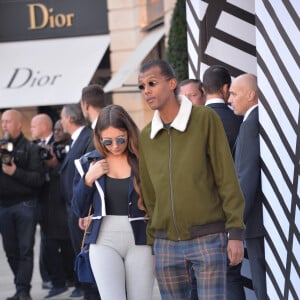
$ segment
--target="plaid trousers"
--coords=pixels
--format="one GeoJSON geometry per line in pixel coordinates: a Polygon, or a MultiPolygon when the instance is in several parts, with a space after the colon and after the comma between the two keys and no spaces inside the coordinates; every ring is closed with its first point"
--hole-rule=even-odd
{"type": "Polygon", "coordinates": [[[155,263],[155,273],[158,283],[162,300],[186,300],[191,299],[191,268],[193,269],[197,284],[198,300],[226,300],[226,283],[227,239],[225,233],[217,233],[196,238],[191,240],[179,241],[172,241],[164,239],[155,239],[154,245],[155,263]]]}

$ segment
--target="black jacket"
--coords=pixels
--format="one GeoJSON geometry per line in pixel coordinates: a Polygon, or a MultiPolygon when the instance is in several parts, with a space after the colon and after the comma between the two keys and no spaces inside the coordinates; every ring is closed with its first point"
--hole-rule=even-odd
{"type": "Polygon", "coordinates": [[[242,124],[240,130],[236,143],[235,157],[234,158],[236,169],[242,192],[243,192],[245,200],[244,221],[246,227],[245,234],[245,238],[252,238],[259,237],[264,235],[263,216],[262,201],[263,197],[261,189],[261,178],[260,174],[261,170],[259,135],[258,107],[256,107],[242,124]]]}
{"type": "MultiPolygon", "coordinates": [[[[65,240],[70,238],[70,235],[67,220],[67,213],[65,204],[63,200],[62,194],[60,190],[60,177],[59,172],[61,165],[61,161],[54,167],[50,167],[46,165],[45,166],[48,174],[47,179],[42,187],[39,202],[39,213],[41,229],[48,239],[56,239],[65,240]]],[[[48,145],[53,145],[54,139],[53,134],[50,140],[49,139],[48,145]]]]}
{"type": "Polygon", "coordinates": [[[67,154],[61,166],[60,171],[60,182],[61,186],[60,186],[64,201],[70,209],[73,193],[72,187],[73,185],[73,181],[75,173],[75,167],[74,160],[80,158],[84,154],[88,152],[91,147],[90,143],[92,142],[91,137],[93,133],[89,127],[84,127],[70,150],[67,154]]]}
{"type": "Polygon", "coordinates": [[[14,149],[13,153],[14,161],[17,167],[15,173],[11,176],[4,173],[0,167],[0,206],[10,206],[23,201],[33,200],[37,199],[41,188],[44,182],[45,175],[44,174],[44,167],[39,155],[39,147],[27,140],[21,132],[18,138],[12,141],[14,145],[14,149]]]}
{"type": "Polygon", "coordinates": [[[233,148],[239,131],[240,126],[243,120],[243,118],[244,117],[235,115],[233,111],[230,109],[226,103],[213,103],[205,105],[213,109],[219,116],[220,117],[223,124],[228,141],[231,151],[232,152],[233,152],[233,148]]]}

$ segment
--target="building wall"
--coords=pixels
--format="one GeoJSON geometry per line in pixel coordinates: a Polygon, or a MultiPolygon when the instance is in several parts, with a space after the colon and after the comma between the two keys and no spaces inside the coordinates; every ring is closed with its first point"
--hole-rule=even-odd
{"type": "MultiPolygon", "coordinates": [[[[148,34],[140,30],[147,24],[147,0],[114,0],[112,1],[107,1],[109,31],[111,40],[110,47],[110,62],[112,75],[119,70],[144,37],[148,34]]],[[[136,88],[130,87],[123,87],[113,92],[112,97],[113,103],[121,105],[129,112],[141,130],[152,118],[153,113],[145,102],[144,102],[140,93],[136,88]]],[[[166,45],[173,9],[177,0],[162,0],[163,4],[163,8],[165,35],[165,43],[166,45]]],[[[30,127],[30,121],[33,116],[37,114],[37,107],[29,107],[23,108],[16,108],[24,114],[24,133],[31,140],[30,127]]],[[[134,70],[126,82],[126,85],[137,85],[138,70],[134,70]]],[[[150,56],[156,58],[158,54],[153,51],[150,56]]],[[[0,137],[2,136],[1,127],[0,129],[0,137]]]]}
{"type": "MultiPolygon", "coordinates": [[[[124,0],[116,0],[114,1],[108,1],[108,16],[111,41],[110,50],[111,51],[110,58],[112,76],[126,61],[126,60],[131,54],[147,33],[140,30],[147,22],[147,0],[142,0],[138,1],[132,0],[122,1],[124,0]]],[[[113,93],[113,103],[121,105],[128,111],[135,121],[140,129],[142,128],[151,120],[153,113],[143,100],[139,91],[131,86],[120,88],[113,93]]],[[[172,13],[176,0],[164,0],[164,24],[166,35],[168,35],[172,13]]],[[[137,85],[138,70],[134,70],[126,81],[126,85],[137,85]]]]}

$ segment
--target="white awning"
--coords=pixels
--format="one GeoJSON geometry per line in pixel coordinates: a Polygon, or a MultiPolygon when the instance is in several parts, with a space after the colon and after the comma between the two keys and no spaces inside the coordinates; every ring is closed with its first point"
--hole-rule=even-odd
{"type": "Polygon", "coordinates": [[[148,54],[156,44],[157,44],[164,34],[165,30],[164,27],[160,27],[152,31],[147,35],[145,37],[137,47],[123,66],[115,73],[111,79],[104,88],[104,92],[110,92],[114,90],[123,86],[125,82],[133,71],[138,68],[143,60],[148,54]]]}
{"type": "Polygon", "coordinates": [[[0,108],[5,108],[35,106],[54,105],[78,102],[80,100],[82,88],[88,85],[97,67],[101,61],[110,42],[109,35],[98,35],[96,36],[90,36],[54,39],[0,43],[0,55],[1,59],[0,78],[0,108]]]}

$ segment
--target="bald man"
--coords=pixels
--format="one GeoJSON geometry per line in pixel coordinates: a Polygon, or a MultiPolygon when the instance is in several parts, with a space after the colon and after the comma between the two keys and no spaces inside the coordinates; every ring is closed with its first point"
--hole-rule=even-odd
{"type": "Polygon", "coordinates": [[[261,168],[260,161],[259,129],[258,108],[258,98],[257,79],[255,75],[251,74],[243,74],[234,79],[230,88],[230,96],[228,102],[231,104],[235,114],[243,117],[243,121],[236,142],[234,158],[236,170],[242,191],[245,199],[244,222],[246,226],[245,235],[245,239],[252,277],[253,287],[258,300],[267,300],[266,289],[264,246],[264,232],[262,206],[262,197],[260,172],[261,168]]]}
{"type": "MultiPolygon", "coordinates": [[[[47,160],[51,160],[50,144],[54,141],[52,129],[53,123],[49,115],[45,114],[38,114],[31,119],[30,129],[33,141],[39,141],[39,145],[43,144],[44,152],[41,146],[40,150],[40,157],[43,159],[47,158],[47,160]]],[[[40,253],[39,264],[40,272],[42,279],[42,288],[51,288],[52,284],[51,282],[46,260],[45,238],[43,222],[42,223],[43,208],[45,205],[43,199],[40,199],[39,204],[38,202],[39,208],[38,221],[41,226],[41,236],[40,253]]],[[[50,180],[50,175],[48,167],[46,167],[45,179],[48,183],[50,180]]],[[[44,190],[45,186],[44,184],[42,191],[44,190]]],[[[40,198],[45,198],[42,196],[40,198]]]]}
{"type": "Polygon", "coordinates": [[[46,114],[39,114],[35,116],[34,116],[31,121],[31,126],[30,128],[33,140],[34,139],[39,139],[45,141],[46,143],[47,144],[52,136],[53,123],[50,117],[46,114]]]}
{"type": "Polygon", "coordinates": [[[44,168],[39,156],[38,147],[26,139],[22,132],[22,116],[20,112],[16,110],[7,110],[2,114],[1,121],[2,131],[5,138],[12,142],[14,147],[13,154],[13,160],[7,164],[2,162],[0,170],[0,230],[7,259],[14,276],[14,281],[16,288],[16,292],[14,296],[6,298],[8,300],[30,300],[31,281],[33,270],[33,255],[34,239],[36,224],[36,208],[39,192],[44,182],[44,168]]]}

